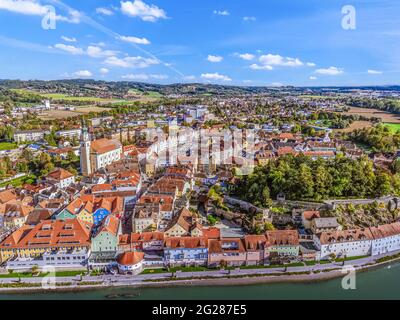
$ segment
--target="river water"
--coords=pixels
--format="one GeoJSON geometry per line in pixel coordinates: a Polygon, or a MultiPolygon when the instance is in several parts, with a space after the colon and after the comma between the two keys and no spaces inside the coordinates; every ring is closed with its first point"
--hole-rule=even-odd
{"type": "Polygon", "coordinates": [[[0,299],[55,299],[59,300],[80,299],[130,299],[141,300],[145,299],[176,300],[192,299],[196,300],[207,299],[241,300],[250,299],[264,299],[268,300],[279,299],[400,299],[400,261],[377,269],[357,274],[356,279],[356,290],[344,290],[341,285],[342,279],[340,278],[320,282],[304,283],[277,283],[250,285],[230,286],[206,286],[202,287],[196,286],[153,288],[114,288],[100,289],[76,292],[59,292],[37,293],[0,294],[0,299]]]}

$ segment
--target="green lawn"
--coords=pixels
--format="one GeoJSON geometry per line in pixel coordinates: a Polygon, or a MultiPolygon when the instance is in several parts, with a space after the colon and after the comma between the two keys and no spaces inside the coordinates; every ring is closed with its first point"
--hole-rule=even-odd
{"type": "MultiPolygon", "coordinates": [[[[4,274],[0,274],[0,278],[30,278],[34,275],[30,272],[12,272],[10,273],[4,274]]],[[[80,275],[80,274],[84,275],[86,271],[57,271],[55,275],[57,277],[64,277],[80,275]]],[[[50,273],[44,273],[42,272],[34,276],[37,277],[44,277],[50,273]]]]}
{"type": "Polygon", "coordinates": [[[16,149],[17,148],[17,144],[16,143],[6,142],[0,142],[0,151],[16,149]]]}
{"type": "Polygon", "coordinates": [[[384,123],[385,126],[389,128],[392,133],[395,133],[400,130],[400,123],[384,123]]]}
{"type": "Polygon", "coordinates": [[[368,257],[369,256],[355,256],[353,257],[339,258],[335,259],[335,262],[339,262],[346,261],[356,260],[368,257]]]}
{"type": "Polygon", "coordinates": [[[21,177],[16,179],[1,183],[0,186],[0,187],[4,187],[8,185],[13,185],[11,186],[17,187],[21,186],[25,184],[32,184],[35,182],[36,178],[34,175],[26,175],[28,176],[21,177]]]}

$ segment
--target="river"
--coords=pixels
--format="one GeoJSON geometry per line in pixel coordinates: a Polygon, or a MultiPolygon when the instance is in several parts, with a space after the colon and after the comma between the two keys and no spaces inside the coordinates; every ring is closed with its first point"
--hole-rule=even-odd
{"type": "Polygon", "coordinates": [[[209,299],[239,300],[252,299],[264,299],[268,300],[279,299],[400,299],[400,261],[377,269],[357,274],[355,290],[343,290],[341,284],[341,278],[326,281],[309,283],[278,283],[232,286],[196,286],[153,288],[112,288],[73,292],[24,293],[6,294],[0,294],[0,299],[20,299],[24,300],[35,299],[49,299],[62,300],[77,299],[81,300],[88,299],[127,299],[144,300],[148,299],[177,300],[192,299],[196,300],[209,299]]]}

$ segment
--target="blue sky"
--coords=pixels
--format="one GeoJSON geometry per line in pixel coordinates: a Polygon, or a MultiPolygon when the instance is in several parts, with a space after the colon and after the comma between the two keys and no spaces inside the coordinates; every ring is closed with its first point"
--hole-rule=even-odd
{"type": "Polygon", "coordinates": [[[233,0],[126,0],[121,1],[43,0],[0,0],[0,78],[21,79],[40,79],[89,78],[115,81],[127,80],[160,83],[193,82],[205,82],[238,85],[291,85],[308,86],[317,85],[348,85],[399,84],[400,68],[400,27],[399,22],[400,0],[233,0]],[[355,29],[347,30],[342,27],[342,7],[349,4],[355,8],[355,29]],[[42,28],[42,20],[48,21],[48,5],[55,8],[55,29],[42,28]]]}

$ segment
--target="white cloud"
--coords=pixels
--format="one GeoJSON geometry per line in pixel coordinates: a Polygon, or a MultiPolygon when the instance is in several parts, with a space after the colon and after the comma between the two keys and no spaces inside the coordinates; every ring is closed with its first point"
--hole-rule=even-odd
{"type": "Polygon", "coordinates": [[[76,38],[72,37],[61,36],[61,39],[67,42],[77,42],[76,38]]]}
{"type": "Polygon", "coordinates": [[[326,75],[338,75],[343,73],[343,70],[333,66],[326,68],[317,69],[315,72],[319,74],[326,75]]]}
{"type": "Polygon", "coordinates": [[[230,15],[229,11],[225,10],[214,10],[213,13],[217,15],[225,16],[229,16],[230,15]]]}
{"type": "Polygon", "coordinates": [[[371,74],[381,74],[384,72],[377,70],[370,69],[366,71],[368,72],[366,73],[371,74]]]}
{"type": "Polygon", "coordinates": [[[250,68],[254,70],[273,70],[273,67],[269,65],[263,65],[254,64],[250,65],[250,68]]]}
{"type": "Polygon", "coordinates": [[[207,60],[210,62],[217,63],[222,61],[223,59],[223,57],[221,56],[212,55],[208,55],[207,60]]]}
{"type": "Polygon", "coordinates": [[[249,61],[254,59],[255,57],[255,55],[247,53],[243,53],[245,54],[240,54],[238,55],[241,59],[249,61]]]}
{"type": "Polygon", "coordinates": [[[284,86],[284,84],[279,82],[275,82],[271,83],[271,86],[276,87],[280,87],[284,86]]]}
{"type": "Polygon", "coordinates": [[[107,45],[103,42],[99,42],[97,43],[91,43],[91,45],[103,47],[107,45]]]}
{"type": "Polygon", "coordinates": [[[259,61],[262,65],[277,66],[284,66],[291,67],[302,66],[303,64],[304,63],[297,58],[285,57],[283,57],[279,55],[267,54],[268,55],[263,55],[259,57],[259,61]]]}
{"type": "Polygon", "coordinates": [[[74,72],[73,75],[80,77],[91,77],[92,75],[92,73],[90,71],[86,70],[79,70],[81,71],[74,72]]]}
{"type": "Polygon", "coordinates": [[[159,80],[163,80],[168,79],[168,76],[163,74],[129,74],[121,76],[124,79],[140,81],[143,81],[151,79],[159,80]]]}
{"type": "Polygon", "coordinates": [[[98,71],[100,71],[100,73],[104,75],[108,73],[109,71],[110,70],[106,68],[102,68],[98,71]]]}
{"type": "Polygon", "coordinates": [[[58,44],[54,45],[55,48],[62,50],[74,55],[81,55],[85,54],[85,51],[83,49],[76,47],[72,45],[58,44]]]}
{"type": "Polygon", "coordinates": [[[150,41],[148,39],[144,38],[140,38],[132,36],[121,36],[117,39],[119,39],[123,41],[136,44],[149,45],[150,43],[150,41]]]}
{"type": "MultiPolygon", "coordinates": [[[[273,70],[274,66],[289,67],[294,67],[303,66],[304,64],[299,58],[284,57],[280,55],[269,54],[265,54],[267,55],[263,55],[259,56],[258,61],[260,63],[257,63],[250,65],[250,68],[254,70],[273,70]]],[[[251,56],[251,55],[247,57],[248,58],[252,57],[251,56]]]]}
{"type": "Polygon", "coordinates": [[[121,11],[126,15],[133,17],[137,17],[145,21],[154,22],[160,19],[166,19],[167,17],[166,12],[158,7],[154,5],[149,5],[140,0],[134,0],[134,2],[128,1],[121,1],[121,11]]]}
{"type": "Polygon", "coordinates": [[[317,77],[313,76],[310,76],[309,79],[312,80],[317,80],[317,77]]]}
{"type": "Polygon", "coordinates": [[[2,9],[17,13],[29,15],[38,15],[42,16],[46,14],[48,11],[45,6],[43,6],[40,4],[34,1],[22,0],[0,0],[0,9],[2,9]]]}
{"type": "Polygon", "coordinates": [[[317,65],[315,63],[311,62],[307,62],[306,65],[310,67],[314,67],[317,65]]]}
{"type": "Polygon", "coordinates": [[[114,14],[114,12],[110,9],[102,7],[98,7],[100,8],[96,8],[96,13],[108,16],[110,16],[114,14]]]}
{"type": "Polygon", "coordinates": [[[220,73],[204,73],[200,76],[204,79],[210,80],[223,81],[232,81],[232,79],[227,76],[219,74],[220,73]]]}
{"type": "MultiPolygon", "coordinates": [[[[21,14],[30,15],[45,16],[48,12],[48,8],[35,0],[0,0],[0,10],[6,10],[12,12],[21,14]]],[[[59,21],[63,21],[71,23],[80,23],[80,12],[73,10],[71,10],[68,12],[70,16],[68,17],[57,15],[56,18],[59,21]]]]}
{"type": "Polygon", "coordinates": [[[87,55],[91,57],[97,58],[115,56],[117,52],[115,51],[108,50],[104,50],[101,48],[97,46],[88,46],[86,50],[83,49],[72,45],[58,44],[57,44],[53,46],[58,49],[62,50],[74,55],[87,55]]]}
{"type": "Polygon", "coordinates": [[[188,81],[192,81],[196,79],[196,77],[192,75],[187,75],[189,76],[185,76],[184,75],[183,80],[188,81]]]}
{"type": "Polygon", "coordinates": [[[159,63],[159,61],[155,59],[149,58],[145,58],[140,56],[132,57],[128,56],[123,58],[119,58],[115,56],[112,56],[107,58],[104,62],[106,64],[113,66],[121,67],[126,68],[146,68],[152,65],[160,64],[159,63]]]}
{"type": "Polygon", "coordinates": [[[88,56],[97,58],[114,56],[117,52],[110,50],[103,50],[102,48],[95,46],[88,46],[86,52],[88,56]]]}
{"type": "Polygon", "coordinates": [[[257,20],[256,17],[252,16],[247,16],[243,17],[243,20],[246,21],[256,21],[257,20]]]}

